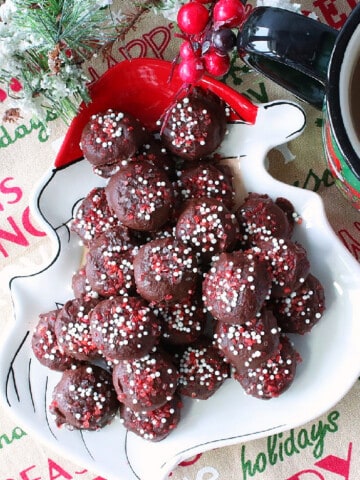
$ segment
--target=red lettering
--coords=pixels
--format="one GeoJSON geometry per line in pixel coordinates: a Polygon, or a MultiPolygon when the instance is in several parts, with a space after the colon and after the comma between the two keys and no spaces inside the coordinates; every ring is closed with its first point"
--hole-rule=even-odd
{"type": "Polygon", "coordinates": [[[33,465],[24,470],[19,473],[20,477],[24,480],[39,480],[42,478],[40,477],[35,477],[37,478],[30,477],[28,476],[28,472],[36,467],[37,466],[33,465]]]}
{"type": "Polygon", "coordinates": [[[54,480],[61,477],[68,479],[66,480],[71,480],[73,477],[60,466],[55,462],[49,458],[48,460],[49,474],[49,480],[54,480]]]}
{"type": "Polygon", "coordinates": [[[12,204],[16,203],[20,201],[22,197],[22,191],[20,187],[14,186],[11,187],[7,185],[10,182],[15,179],[12,177],[5,177],[0,183],[0,193],[2,193],[6,195],[14,195],[13,199],[7,201],[7,204],[12,204]]]}
{"type": "Polygon", "coordinates": [[[107,68],[109,69],[117,64],[118,62],[113,56],[109,54],[106,54],[107,68]]]}
{"type": "Polygon", "coordinates": [[[91,66],[88,68],[88,72],[91,78],[89,84],[91,84],[98,80],[100,77],[99,73],[94,69],[95,68],[91,66]]]}
{"type": "MultiPolygon", "coordinates": [[[[359,241],[354,238],[347,230],[343,229],[338,231],[338,235],[344,244],[345,246],[356,259],[360,261],[360,245],[359,241]]],[[[354,225],[358,230],[360,226],[359,222],[355,222],[354,225]]]]}
{"type": "Polygon", "coordinates": [[[351,461],[352,443],[350,443],[348,448],[348,452],[347,459],[345,459],[332,455],[330,455],[319,461],[315,463],[315,465],[329,472],[337,474],[343,476],[345,480],[349,480],[350,465],[351,461]]]}
{"type": "Polygon", "coordinates": [[[299,472],[293,476],[292,476],[285,480],[300,480],[302,476],[303,480],[309,480],[316,478],[316,479],[325,480],[325,478],[319,473],[314,470],[301,470],[303,471],[299,472]],[[311,477],[308,476],[308,474],[311,474],[311,477]],[[304,475],[306,475],[306,479],[303,476],[304,475]]]}
{"type": "Polygon", "coordinates": [[[37,229],[31,222],[30,217],[30,208],[26,207],[23,213],[22,217],[22,221],[23,225],[27,232],[34,236],[39,237],[47,236],[46,235],[46,233],[42,231],[37,229]]]}
{"type": "MultiPolygon", "coordinates": [[[[22,246],[28,246],[29,244],[28,240],[26,238],[17,225],[14,219],[10,216],[7,219],[12,228],[15,233],[1,229],[0,230],[0,239],[1,239],[15,243],[22,246]]],[[[8,253],[2,246],[0,242],[0,250],[6,258],[8,255],[8,253]]]]}
{"type": "Polygon", "coordinates": [[[318,7],[323,15],[325,20],[328,24],[330,26],[336,29],[340,29],[346,21],[347,16],[344,12],[340,14],[335,4],[334,0],[314,0],[313,4],[315,8],[318,7]]]}
{"type": "Polygon", "coordinates": [[[147,34],[144,34],[143,37],[150,47],[154,52],[157,58],[164,58],[163,54],[170,41],[171,37],[169,29],[165,27],[157,27],[147,34]]]}
{"type": "Polygon", "coordinates": [[[147,48],[146,44],[143,40],[139,39],[134,39],[124,46],[119,48],[119,52],[122,54],[125,59],[137,58],[141,57],[145,57],[147,52],[147,48]],[[134,49],[138,48],[140,49],[136,52],[136,50],[135,49],[135,54],[132,54],[132,49],[134,49]]]}
{"type": "Polygon", "coordinates": [[[186,467],[184,466],[189,466],[194,464],[201,458],[202,454],[201,453],[196,455],[195,456],[195,457],[191,459],[186,460],[179,463],[179,466],[186,467]]]}
{"type": "Polygon", "coordinates": [[[351,9],[354,9],[356,7],[357,3],[357,1],[355,0],[347,0],[347,2],[351,9]]]}

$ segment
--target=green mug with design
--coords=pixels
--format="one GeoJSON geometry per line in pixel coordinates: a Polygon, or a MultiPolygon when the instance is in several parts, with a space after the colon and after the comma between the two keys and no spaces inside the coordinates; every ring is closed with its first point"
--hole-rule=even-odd
{"type": "Polygon", "coordinates": [[[328,166],[340,190],[355,208],[360,211],[360,4],[355,7],[342,28],[338,31],[318,21],[295,12],[275,7],[258,7],[251,12],[239,32],[237,44],[239,54],[247,64],[323,112],[323,145],[328,166]]]}

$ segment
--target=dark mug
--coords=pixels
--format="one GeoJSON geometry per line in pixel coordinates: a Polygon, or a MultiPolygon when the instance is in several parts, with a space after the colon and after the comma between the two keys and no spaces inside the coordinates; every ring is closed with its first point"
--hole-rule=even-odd
{"type": "Polygon", "coordinates": [[[238,36],[238,52],[245,62],[253,68],[302,99],[318,108],[323,110],[324,123],[323,128],[323,141],[327,163],[338,187],[355,208],[360,209],[360,4],[351,12],[340,32],[318,21],[295,12],[273,7],[259,7],[254,9],[244,23],[238,36]]]}

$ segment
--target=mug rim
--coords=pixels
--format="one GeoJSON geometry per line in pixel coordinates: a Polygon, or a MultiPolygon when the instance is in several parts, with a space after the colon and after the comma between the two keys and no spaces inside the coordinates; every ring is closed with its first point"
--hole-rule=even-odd
{"type": "Polygon", "coordinates": [[[344,54],[347,46],[354,32],[360,24],[360,3],[351,13],[339,33],[329,62],[327,89],[325,100],[328,113],[328,117],[339,148],[343,155],[346,162],[354,175],[360,181],[360,155],[356,153],[347,133],[341,113],[340,96],[340,75],[344,58],[344,54]]]}

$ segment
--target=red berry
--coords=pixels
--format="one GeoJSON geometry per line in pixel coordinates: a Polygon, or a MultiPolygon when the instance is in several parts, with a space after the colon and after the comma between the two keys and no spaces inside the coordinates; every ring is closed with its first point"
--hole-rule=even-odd
{"type": "Polygon", "coordinates": [[[179,53],[181,58],[185,60],[191,58],[195,57],[199,57],[201,54],[201,49],[200,44],[196,43],[193,43],[189,41],[184,41],[180,46],[179,53]]]}
{"type": "Polygon", "coordinates": [[[205,70],[203,62],[201,58],[194,57],[182,61],[179,65],[179,75],[182,81],[186,83],[193,84],[197,83],[203,75],[205,70]]]}
{"type": "Polygon", "coordinates": [[[223,76],[229,71],[230,67],[230,58],[228,54],[221,54],[215,50],[211,50],[206,53],[203,57],[204,62],[206,71],[211,75],[217,77],[223,76]]]}
{"type": "Polygon", "coordinates": [[[7,96],[7,95],[6,91],[0,88],[0,102],[4,102],[6,100],[7,96]]]}
{"type": "Polygon", "coordinates": [[[21,91],[23,87],[19,80],[15,78],[12,78],[10,81],[9,86],[12,91],[17,92],[21,91]]]}
{"type": "Polygon", "coordinates": [[[183,5],[179,10],[177,16],[177,21],[178,25],[182,32],[191,35],[200,34],[205,28],[208,22],[209,18],[209,13],[206,7],[199,3],[195,2],[191,2],[183,5]]]}
{"type": "Polygon", "coordinates": [[[218,0],[214,7],[213,13],[214,25],[216,29],[222,26],[232,27],[236,27],[243,21],[245,9],[244,6],[240,0],[218,0]]]}
{"type": "Polygon", "coordinates": [[[216,1],[214,0],[195,0],[195,2],[203,4],[208,4],[213,3],[216,1]]]}

